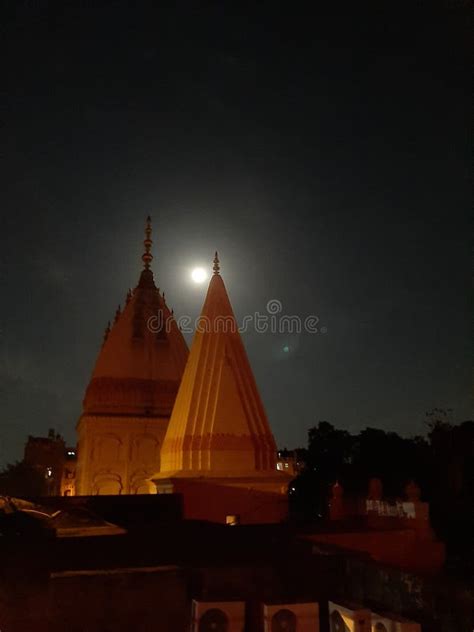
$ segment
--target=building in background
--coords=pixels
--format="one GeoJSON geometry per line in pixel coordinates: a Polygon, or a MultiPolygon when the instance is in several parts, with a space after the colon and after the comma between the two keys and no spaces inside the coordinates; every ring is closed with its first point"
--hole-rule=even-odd
{"type": "Polygon", "coordinates": [[[24,448],[24,463],[39,472],[44,479],[44,496],[75,495],[76,449],[67,446],[63,437],[53,429],[50,429],[46,437],[37,437],[29,436],[24,448]]]}
{"type": "Polygon", "coordinates": [[[77,458],[77,451],[75,447],[70,446],[66,448],[65,459],[62,476],[61,491],[61,496],[72,496],[76,495],[76,480],[77,458]]]}
{"type": "Polygon", "coordinates": [[[285,472],[294,477],[298,476],[306,467],[305,453],[306,451],[302,449],[289,450],[285,448],[277,452],[276,469],[285,472]]]}

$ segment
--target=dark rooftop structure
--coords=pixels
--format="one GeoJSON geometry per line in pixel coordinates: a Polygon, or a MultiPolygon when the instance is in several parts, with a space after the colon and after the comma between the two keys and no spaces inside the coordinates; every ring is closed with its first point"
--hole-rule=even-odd
{"type": "Polygon", "coordinates": [[[458,632],[469,618],[473,599],[447,578],[423,577],[375,562],[367,554],[351,552],[322,542],[313,542],[289,524],[230,526],[182,519],[182,499],[177,495],[158,496],[67,497],[42,499],[43,504],[5,498],[0,504],[0,620],[6,632],[29,630],[43,631],[108,632],[130,629],[141,631],[184,632],[190,629],[193,602],[244,602],[246,610],[245,632],[262,631],[262,603],[319,603],[321,632],[328,632],[328,601],[361,602],[366,608],[389,611],[422,623],[424,632],[458,632]]]}

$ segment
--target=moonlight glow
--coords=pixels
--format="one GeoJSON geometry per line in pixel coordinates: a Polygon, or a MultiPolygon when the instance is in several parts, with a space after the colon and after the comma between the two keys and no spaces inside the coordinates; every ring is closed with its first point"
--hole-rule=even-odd
{"type": "Polygon", "coordinates": [[[201,267],[197,267],[192,270],[191,275],[192,280],[196,283],[199,284],[203,283],[207,278],[207,273],[205,269],[201,267]]]}

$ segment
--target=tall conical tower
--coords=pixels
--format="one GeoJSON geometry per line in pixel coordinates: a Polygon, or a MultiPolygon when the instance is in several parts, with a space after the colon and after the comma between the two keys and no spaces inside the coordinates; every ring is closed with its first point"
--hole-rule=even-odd
{"type": "Polygon", "coordinates": [[[146,223],[143,260],[144,268],[135,289],[127,293],[123,309],[118,307],[112,324],[108,324],[94,370],[83,401],[83,413],[78,423],[78,493],[83,495],[148,493],[147,478],[160,467],[160,455],[162,444],[188,355],[187,345],[164,298],[155,284],[151,265],[152,259],[151,220],[149,216],[146,223]]]}
{"type": "Polygon", "coordinates": [[[284,516],[286,509],[286,486],[289,480],[284,473],[276,471],[276,446],[238,328],[220,270],[219,260],[216,252],[213,273],[163,446],[161,469],[153,478],[159,493],[173,491],[183,493],[187,517],[224,521],[231,516],[239,515],[243,522],[277,521],[284,516]]]}

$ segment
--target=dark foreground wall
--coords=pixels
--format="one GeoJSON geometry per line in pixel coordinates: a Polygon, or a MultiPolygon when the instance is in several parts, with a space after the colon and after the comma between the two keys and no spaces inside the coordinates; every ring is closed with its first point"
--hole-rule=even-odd
{"type": "Polygon", "coordinates": [[[327,632],[327,601],[352,601],[373,609],[392,611],[422,623],[422,632],[472,632],[473,590],[465,583],[454,582],[441,575],[426,577],[418,576],[375,563],[368,555],[341,550],[326,544],[305,541],[291,525],[226,526],[182,520],[170,504],[167,520],[162,519],[167,512],[162,501],[146,500],[142,507],[138,501],[98,499],[94,511],[115,518],[129,529],[125,535],[57,538],[51,530],[34,529],[30,523],[24,524],[25,532],[0,536],[0,632],[123,632],[189,632],[192,598],[207,601],[245,601],[247,616],[245,632],[262,632],[261,603],[320,602],[322,632],[327,632]]]}
{"type": "Polygon", "coordinates": [[[50,605],[49,630],[56,632],[68,631],[75,632],[86,632],[150,631],[176,632],[188,629],[190,612],[186,581],[182,570],[171,567],[144,569],[133,569],[86,574],[76,574],[60,573],[52,576],[48,592],[50,605]]]}
{"type": "Polygon", "coordinates": [[[342,560],[321,559],[312,570],[299,568],[299,580],[287,565],[236,565],[193,568],[179,568],[171,566],[89,571],[55,571],[48,578],[28,583],[20,579],[7,586],[0,584],[0,620],[2,632],[129,632],[189,632],[192,599],[215,601],[241,600],[245,602],[247,615],[245,632],[262,632],[261,602],[320,602],[322,632],[327,632],[327,600],[356,602],[377,611],[384,610],[399,612],[421,623],[423,632],[472,632],[473,593],[447,588],[394,572],[373,568],[372,571],[360,562],[346,566],[347,575],[341,570],[345,565],[342,560]]]}
{"type": "Polygon", "coordinates": [[[175,632],[186,630],[190,611],[186,591],[186,584],[179,570],[165,567],[161,569],[62,573],[52,574],[50,578],[32,585],[16,584],[14,594],[10,593],[5,604],[6,591],[0,592],[0,619],[2,632],[117,632],[133,630],[139,632],[152,631],[175,632]]]}

